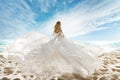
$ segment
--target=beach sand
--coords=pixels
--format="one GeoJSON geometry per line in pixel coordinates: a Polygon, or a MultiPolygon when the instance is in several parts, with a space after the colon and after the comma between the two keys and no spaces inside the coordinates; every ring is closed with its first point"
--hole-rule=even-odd
{"type": "Polygon", "coordinates": [[[103,61],[103,67],[100,69],[96,71],[92,74],[89,76],[85,78],[78,74],[74,73],[67,73],[60,75],[56,75],[52,77],[49,79],[44,78],[42,79],[36,75],[32,74],[26,72],[26,73],[21,70],[21,68],[24,64],[23,63],[25,62],[21,63],[21,60],[15,56],[13,57],[11,56],[7,58],[3,57],[3,55],[0,55],[0,80],[120,80],[120,53],[119,51],[115,51],[117,52],[107,53],[103,54],[99,56],[99,59],[103,61]],[[15,59],[12,59],[13,58],[15,59]]]}

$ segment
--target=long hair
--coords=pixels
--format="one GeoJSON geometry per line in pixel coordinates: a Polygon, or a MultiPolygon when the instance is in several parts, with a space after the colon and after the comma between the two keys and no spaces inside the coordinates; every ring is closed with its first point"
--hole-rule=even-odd
{"type": "Polygon", "coordinates": [[[54,33],[58,33],[61,32],[61,22],[59,21],[57,21],[54,27],[54,33]]]}
{"type": "Polygon", "coordinates": [[[58,34],[63,37],[64,37],[64,35],[61,28],[61,22],[59,21],[57,21],[54,27],[54,33],[58,34]]]}

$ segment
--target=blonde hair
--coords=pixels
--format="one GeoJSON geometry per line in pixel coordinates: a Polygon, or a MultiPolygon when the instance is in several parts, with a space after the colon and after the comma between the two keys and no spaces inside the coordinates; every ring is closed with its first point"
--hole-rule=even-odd
{"type": "Polygon", "coordinates": [[[61,22],[59,21],[57,21],[54,27],[54,33],[59,33],[61,30],[61,22]]]}
{"type": "Polygon", "coordinates": [[[61,28],[61,22],[59,21],[57,21],[54,27],[54,33],[58,34],[63,37],[64,37],[64,35],[61,28]]]}

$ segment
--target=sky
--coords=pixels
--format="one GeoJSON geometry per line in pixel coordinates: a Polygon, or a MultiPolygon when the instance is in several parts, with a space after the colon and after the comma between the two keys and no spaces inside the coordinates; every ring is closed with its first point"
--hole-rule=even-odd
{"type": "Polygon", "coordinates": [[[120,0],[0,0],[0,40],[7,40],[16,39],[24,35],[29,32],[36,31],[46,35],[51,36],[53,31],[53,27],[57,21],[61,21],[62,25],[62,28],[65,35],[65,37],[75,40],[82,41],[120,41],[120,0]]]}

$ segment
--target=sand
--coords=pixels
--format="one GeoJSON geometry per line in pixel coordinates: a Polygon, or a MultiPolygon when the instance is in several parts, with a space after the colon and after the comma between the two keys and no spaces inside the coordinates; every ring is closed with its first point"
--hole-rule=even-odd
{"type": "Polygon", "coordinates": [[[10,56],[12,57],[6,58],[2,56],[4,55],[0,55],[0,80],[120,80],[120,53],[118,50],[117,52],[107,53],[103,54],[99,56],[99,59],[103,61],[103,67],[100,69],[96,71],[92,74],[85,78],[78,74],[74,73],[65,73],[61,75],[56,75],[52,77],[49,79],[43,78],[45,79],[41,79],[41,77],[37,76],[38,75],[27,73],[26,71],[26,73],[21,70],[23,68],[20,68],[24,65],[20,62],[22,61],[16,57],[16,60],[15,60],[15,55],[14,57],[10,56]],[[13,60],[12,58],[13,58],[14,58],[13,60]]]}

